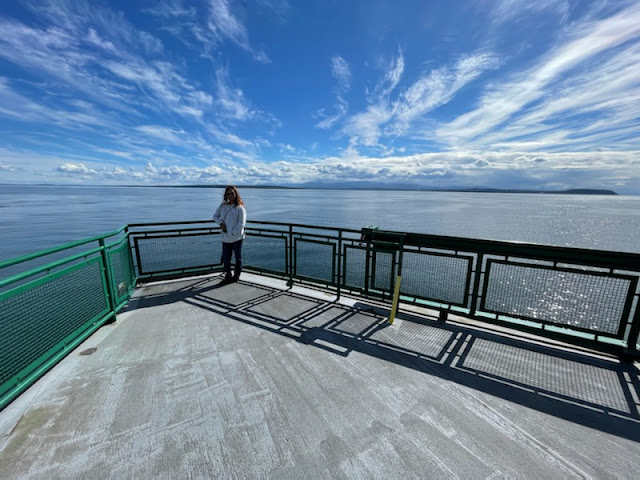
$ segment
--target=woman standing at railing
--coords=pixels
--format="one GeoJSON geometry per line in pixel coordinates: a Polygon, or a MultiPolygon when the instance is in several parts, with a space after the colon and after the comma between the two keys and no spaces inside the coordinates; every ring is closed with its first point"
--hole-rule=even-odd
{"type": "Polygon", "coordinates": [[[242,247],[245,236],[246,212],[243,201],[235,186],[226,186],[222,202],[213,215],[213,220],[220,225],[222,232],[222,261],[225,274],[225,277],[222,283],[226,284],[238,281],[242,267],[242,247]],[[233,277],[231,273],[231,261],[232,253],[235,257],[235,267],[233,277]]]}

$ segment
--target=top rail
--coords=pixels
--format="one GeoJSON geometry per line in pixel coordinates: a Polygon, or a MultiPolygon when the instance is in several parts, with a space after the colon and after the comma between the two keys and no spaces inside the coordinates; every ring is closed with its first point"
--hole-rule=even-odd
{"type": "MultiPolygon", "coordinates": [[[[360,229],[340,228],[326,226],[303,224],[255,220],[250,220],[246,222],[249,225],[257,224],[262,225],[279,226],[289,228],[289,227],[322,230],[329,230],[334,231],[339,230],[345,232],[360,234],[361,230],[360,229]]],[[[186,225],[209,224],[214,223],[213,220],[200,220],[198,221],[168,222],[136,223],[128,224],[129,229],[145,227],[180,225],[186,225]]]]}
{"type": "MultiPolygon", "coordinates": [[[[594,266],[599,266],[606,268],[636,269],[640,267],[640,254],[628,252],[617,252],[601,250],[549,245],[512,241],[506,241],[475,239],[437,235],[412,233],[405,233],[403,239],[404,245],[423,246],[431,248],[439,248],[463,251],[467,250],[474,251],[481,250],[484,254],[515,257],[520,256],[534,259],[568,261],[579,261],[594,266]]],[[[382,241],[387,240],[391,241],[403,232],[377,230],[371,231],[365,229],[365,233],[370,231],[376,240],[382,241]]]]}
{"type": "MultiPolygon", "coordinates": [[[[481,251],[486,254],[492,255],[513,256],[519,255],[542,260],[578,261],[594,266],[600,266],[604,268],[636,269],[640,267],[640,254],[629,252],[621,252],[562,246],[547,245],[527,242],[491,240],[428,234],[402,232],[389,230],[340,228],[316,225],[254,220],[249,220],[247,226],[259,225],[278,226],[285,228],[299,228],[328,231],[339,231],[357,234],[372,234],[376,241],[384,241],[395,242],[399,235],[403,236],[403,245],[466,251],[481,251]]],[[[128,224],[129,229],[160,226],[211,224],[214,220],[201,220],[197,221],[171,222],[138,223],[128,224]]]]}
{"type": "Polygon", "coordinates": [[[54,247],[18,257],[1,262],[0,263],[0,269],[1,269],[38,258],[65,250],[80,246],[106,238],[117,235],[128,229],[128,225],[124,225],[119,229],[115,231],[95,236],[72,242],[67,243],[54,247]]]}

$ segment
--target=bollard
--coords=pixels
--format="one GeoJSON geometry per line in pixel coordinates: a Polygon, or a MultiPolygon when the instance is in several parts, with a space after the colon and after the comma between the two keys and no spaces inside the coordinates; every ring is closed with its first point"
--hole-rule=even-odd
{"type": "Polygon", "coordinates": [[[395,284],[393,300],[392,307],[389,319],[389,324],[393,324],[394,322],[397,311],[399,299],[400,290],[401,276],[397,276],[395,284]]]}

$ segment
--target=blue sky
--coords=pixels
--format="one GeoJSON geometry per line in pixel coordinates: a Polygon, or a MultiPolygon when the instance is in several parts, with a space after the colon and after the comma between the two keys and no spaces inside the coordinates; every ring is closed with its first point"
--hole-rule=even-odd
{"type": "Polygon", "coordinates": [[[640,1],[497,0],[447,1],[214,0],[74,1],[7,0],[0,7],[0,182],[107,184],[236,184],[301,185],[315,182],[437,188],[489,187],[530,189],[605,188],[640,195],[640,1]]]}

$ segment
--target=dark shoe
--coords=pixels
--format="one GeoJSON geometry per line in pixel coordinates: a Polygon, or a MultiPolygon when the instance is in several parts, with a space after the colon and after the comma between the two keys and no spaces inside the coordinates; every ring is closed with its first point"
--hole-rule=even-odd
{"type": "Polygon", "coordinates": [[[233,280],[230,280],[235,283],[236,282],[239,280],[240,280],[240,273],[242,273],[242,270],[238,269],[237,269],[233,271],[233,280]]]}
{"type": "Polygon", "coordinates": [[[226,285],[232,283],[234,280],[232,276],[231,275],[227,275],[220,283],[220,285],[226,285]]]}

